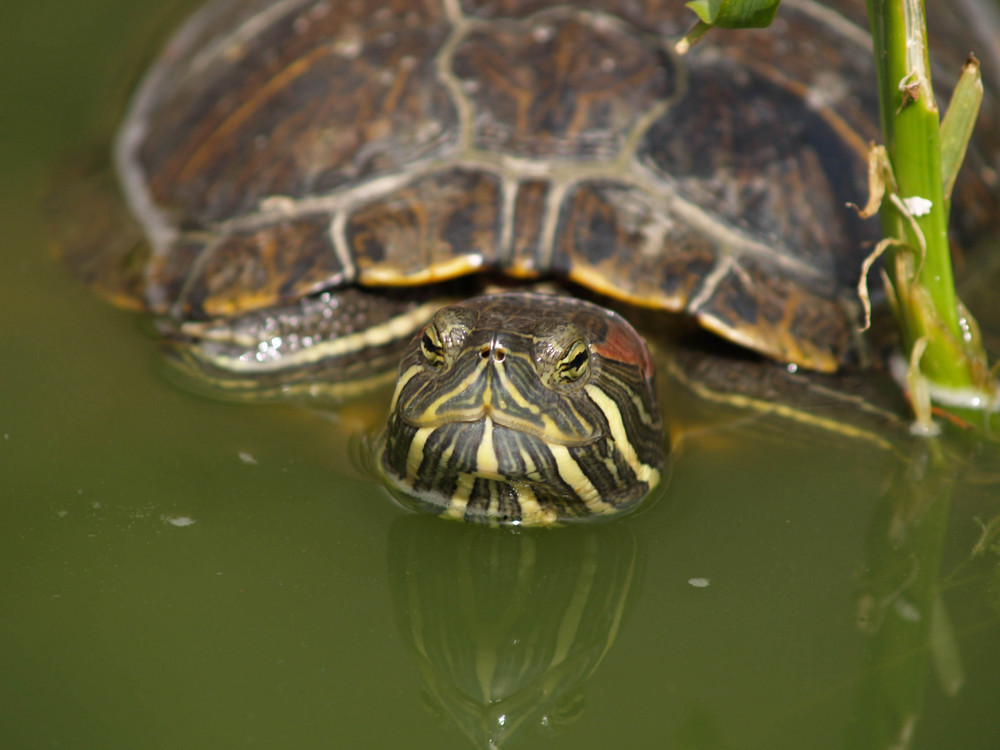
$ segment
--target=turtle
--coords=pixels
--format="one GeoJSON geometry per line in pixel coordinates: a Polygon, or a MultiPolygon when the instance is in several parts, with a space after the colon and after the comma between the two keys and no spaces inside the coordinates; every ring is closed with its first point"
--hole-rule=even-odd
{"type": "MultiPolygon", "coordinates": [[[[391,486],[446,514],[527,524],[607,514],[634,506],[660,479],[664,448],[651,359],[642,338],[612,305],[690,320],[724,339],[788,366],[827,373],[862,366],[871,359],[859,330],[858,269],[878,238],[877,227],[844,207],[866,195],[867,146],[879,133],[864,2],[787,0],[771,30],[713,33],[681,58],[673,43],[693,21],[683,4],[644,0],[210,0],[174,35],[139,85],[116,138],[114,158],[119,188],[146,241],[134,243],[117,219],[89,217],[119,241],[66,244],[61,254],[74,272],[120,306],[153,314],[176,361],[213,389],[252,398],[308,394],[349,394],[381,377],[399,376],[378,461],[391,486]]],[[[954,198],[963,222],[955,230],[965,241],[980,234],[997,216],[995,114],[989,101],[971,161],[954,198]]],[[[945,39],[962,39],[954,4],[929,3],[945,39]]]]}

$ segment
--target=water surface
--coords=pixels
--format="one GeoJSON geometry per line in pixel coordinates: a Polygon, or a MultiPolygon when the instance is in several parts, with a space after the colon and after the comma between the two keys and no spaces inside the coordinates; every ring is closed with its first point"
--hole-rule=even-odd
{"type": "MultiPolygon", "coordinates": [[[[129,83],[167,30],[195,4],[49,0],[7,5],[0,11],[4,76],[0,84],[0,210],[2,273],[0,277],[0,567],[0,746],[14,748],[485,747],[489,735],[510,748],[882,748],[906,732],[914,748],[994,748],[1000,733],[1000,558],[992,551],[971,559],[983,522],[999,514],[996,447],[960,451],[962,470],[934,473],[936,446],[904,442],[897,452],[776,421],[727,416],[726,427],[695,432],[675,457],[671,482],[647,510],[616,524],[543,533],[504,534],[411,515],[375,484],[342,471],[344,444],[330,420],[288,407],[227,404],[191,395],[163,379],[156,347],[137,318],[103,305],[50,261],[42,199],[58,164],[108,133],[129,83]]],[[[986,283],[978,307],[994,302],[986,283]]]]}

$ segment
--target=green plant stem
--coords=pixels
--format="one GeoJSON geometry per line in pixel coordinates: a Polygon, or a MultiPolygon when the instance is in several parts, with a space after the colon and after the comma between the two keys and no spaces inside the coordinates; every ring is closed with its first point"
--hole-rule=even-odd
{"type": "Polygon", "coordinates": [[[925,684],[931,655],[942,661],[945,671],[939,674],[949,691],[962,673],[961,662],[950,660],[947,621],[941,596],[940,570],[957,465],[930,443],[914,445],[914,453],[900,470],[874,512],[867,540],[867,552],[858,611],[858,625],[869,638],[855,716],[846,745],[850,747],[877,750],[906,747],[924,709],[925,684]]]}
{"type": "Polygon", "coordinates": [[[873,39],[880,96],[883,131],[900,198],[920,197],[930,201],[930,212],[914,218],[919,231],[897,207],[884,201],[881,216],[884,235],[897,238],[916,250],[890,249],[886,265],[899,302],[898,313],[907,352],[921,337],[928,340],[921,362],[922,373],[934,383],[960,389],[976,385],[977,374],[963,353],[963,335],[954,288],[947,232],[948,208],[943,193],[939,144],[940,118],[931,85],[923,0],[866,0],[873,39]],[[909,253],[908,259],[898,257],[900,253],[909,253]]]}

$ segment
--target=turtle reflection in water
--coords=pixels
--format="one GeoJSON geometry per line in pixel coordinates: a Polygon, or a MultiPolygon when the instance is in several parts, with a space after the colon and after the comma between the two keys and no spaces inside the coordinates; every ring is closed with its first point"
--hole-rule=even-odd
{"type": "Polygon", "coordinates": [[[626,524],[595,528],[576,527],[560,534],[506,533],[469,525],[436,523],[426,516],[408,515],[393,521],[387,543],[389,586],[401,640],[421,673],[423,702],[443,724],[458,727],[477,748],[499,748],[525,739],[541,726],[557,730],[573,722],[584,711],[587,683],[601,665],[627,625],[645,569],[645,551],[626,524]]]}
{"type": "MultiPolygon", "coordinates": [[[[134,243],[119,218],[88,210],[90,242],[64,243],[63,256],[73,270],[120,305],[154,313],[179,363],[223,394],[258,398],[344,392],[403,366],[381,465],[394,486],[451,515],[518,523],[542,523],[630,508],[658,481],[662,450],[648,354],[627,322],[578,299],[583,292],[602,301],[679,314],[768,358],[824,373],[865,363],[854,286],[876,231],[843,207],[866,194],[866,144],[878,136],[871,55],[861,0],[840,0],[825,7],[809,0],[786,0],[777,24],[764,32],[715,32],[681,60],[669,46],[692,21],[682,3],[524,0],[280,0],[213,0],[173,38],[138,90],[117,140],[118,181],[149,242],[134,243]],[[510,284],[546,280],[562,285],[560,301],[517,292],[436,311],[502,277],[510,284]]],[[[977,137],[979,152],[953,197],[963,239],[974,238],[997,213],[996,192],[986,179],[997,152],[989,112],[977,137]]],[[[931,28],[963,54],[969,46],[951,4],[933,1],[931,28]]]]}

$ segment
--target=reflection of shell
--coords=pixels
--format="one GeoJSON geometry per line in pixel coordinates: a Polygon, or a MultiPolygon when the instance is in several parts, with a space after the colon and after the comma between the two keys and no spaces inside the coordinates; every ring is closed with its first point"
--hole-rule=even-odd
{"type": "Polygon", "coordinates": [[[641,554],[634,539],[624,526],[581,527],[538,533],[503,533],[495,529],[444,523],[425,516],[408,516],[395,523],[390,533],[389,573],[399,632],[415,657],[426,684],[425,697],[464,731],[477,747],[500,747],[523,727],[543,723],[552,725],[578,712],[585,680],[596,670],[618,635],[630,591],[641,569],[641,554]]]}

